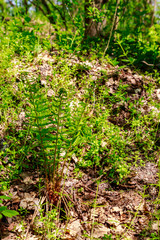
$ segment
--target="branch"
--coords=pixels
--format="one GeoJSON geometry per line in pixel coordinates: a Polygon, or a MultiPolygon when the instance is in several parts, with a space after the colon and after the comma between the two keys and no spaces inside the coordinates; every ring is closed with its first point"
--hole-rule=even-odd
{"type": "Polygon", "coordinates": [[[55,10],[57,10],[62,20],[66,30],[68,29],[67,24],[66,26],[66,21],[65,16],[62,15],[62,13],[58,7],[54,4],[53,3],[51,0],[48,0],[49,2],[55,10]]]}
{"type": "Polygon", "coordinates": [[[8,3],[13,7],[17,6],[10,0],[8,0],[8,3]]]}
{"type": "Polygon", "coordinates": [[[33,1],[30,1],[31,5],[32,3],[37,9],[38,7],[40,11],[45,15],[46,15],[46,14],[43,9],[44,8],[40,8],[42,7],[38,5],[33,1]]]}

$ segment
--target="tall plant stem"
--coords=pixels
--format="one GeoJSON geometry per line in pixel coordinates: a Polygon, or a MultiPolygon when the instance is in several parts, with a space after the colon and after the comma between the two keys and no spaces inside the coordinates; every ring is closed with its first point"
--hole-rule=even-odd
{"type": "Polygon", "coordinates": [[[105,55],[107,50],[108,50],[110,42],[113,32],[114,27],[116,22],[117,16],[117,11],[120,1],[121,0],[117,0],[115,11],[114,15],[113,22],[110,33],[108,42],[103,54],[104,57],[105,55]]]}
{"type": "Polygon", "coordinates": [[[60,121],[60,115],[62,100],[62,96],[61,96],[59,105],[58,109],[58,113],[57,126],[56,138],[55,149],[54,154],[53,167],[53,171],[52,180],[54,185],[55,181],[55,173],[56,175],[57,177],[58,175],[58,171],[57,173],[58,169],[58,161],[57,164],[57,168],[56,165],[57,149],[58,145],[59,129],[60,121]]]}

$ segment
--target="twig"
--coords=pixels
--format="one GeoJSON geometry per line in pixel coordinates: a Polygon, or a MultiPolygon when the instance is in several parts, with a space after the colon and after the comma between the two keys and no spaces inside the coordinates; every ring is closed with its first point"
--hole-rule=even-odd
{"type": "Polygon", "coordinates": [[[148,66],[153,66],[151,67],[156,66],[160,66],[160,62],[159,64],[150,64],[145,61],[142,61],[142,63],[146,64],[148,66]]]}

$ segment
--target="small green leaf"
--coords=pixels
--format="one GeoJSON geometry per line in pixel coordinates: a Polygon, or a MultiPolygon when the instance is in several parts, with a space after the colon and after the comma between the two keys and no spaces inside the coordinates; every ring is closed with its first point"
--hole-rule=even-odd
{"type": "Polygon", "coordinates": [[[2,213],[1,215],[0,213],[0,220],[3,216],[2,213]]]}
{"type": "Polygon", "coordinates": [[[12,217],[20,214],[16,211],[14,210],[5,209],[7,210],[2,211],[2,214],[7,217],[12,217]]]}
{"type": "Polygon", "coordinates": [[[0,195],[0,199],[10,200],[11,198],[7,196],[3,196],[5,195],[1,196],[0,195]]]}
{"type": "Polygon", "coordinates": [[[6,206],[2,206],[1,208],[0,206],[0,212],[1,212],[7,209],[7,207],[6,206]]]}
{"type": "Polygon", "coordinates": [[[25,17],[25,21],[29,23],[31,20],[31,18],[27,16],[25,17]]]}

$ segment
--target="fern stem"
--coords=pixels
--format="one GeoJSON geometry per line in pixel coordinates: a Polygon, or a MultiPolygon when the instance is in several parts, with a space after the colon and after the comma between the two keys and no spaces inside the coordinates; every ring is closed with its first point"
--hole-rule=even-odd
{"type": "Polygon", "coordinates": [[[36,118],[35,118],[38,128],[40,139],[40,144],[42,149],[41,153],[42,151],[42,155],[44,160],[44,166],[45,172],[46,182],[47,180],[47,158],[45,153],[43,141],[41,133],[41,128],[39,123],[38,114],[36,110],[36,107],[33,94],[30,86],[30,90],[32,102],[34,109],[35,115],[36,113],[36,118]]]}
{"type": "Polygon", "coordinates": [[[58,108],[58,112],[57,127],[56,137],[55,148],[54,154],[53,167],[53,171],[52,180],[54,185],[55,183],[55,176],[58,177],[58,168],[59,166],[58,167],[59,164],[57,160],[57,168],[56,165],[56,160],[57,154],[58,142],[59,134],[60,118],[61,108],[62,100],[62,96],[61,96],[58,108]]]}

